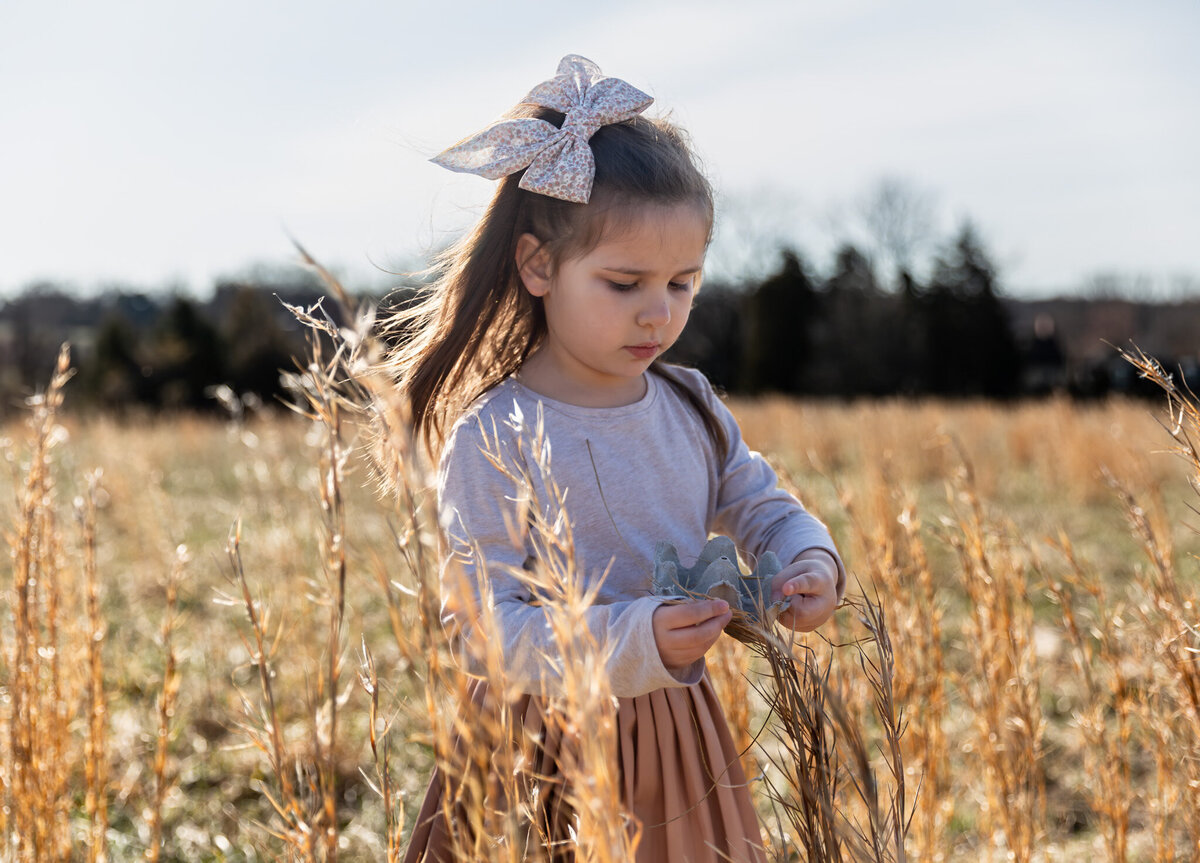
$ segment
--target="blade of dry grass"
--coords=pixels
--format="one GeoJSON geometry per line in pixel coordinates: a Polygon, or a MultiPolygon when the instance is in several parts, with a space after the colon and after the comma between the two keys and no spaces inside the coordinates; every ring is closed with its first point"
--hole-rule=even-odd
{"type": "Polygon", "coordinates": [[[177,608],[178,587],[189,559],[187,547],[180,544],[176,550],[175,562],[167,578],[165,589],[165,605],[160,631],[160,643],[164,657],[163,677],[156,704],[157,723],[153,770],[154,782],[152,800],[147,818],[150,838],[145,857],[151,863],[157,863],[162,852],[163,836],[163,806],[172,780],[167,774],[167,763],[172,727],[181,682],[174,636],[178,622],[177,608]]]}
{"type": "Polygon", "coordinates": [[[106,703],[104,685],[103,647],[106,627],[101,613],[96,558],[96,500],[100,474],[93,472],[87,479],[87,493],[77,504],[77,517],[81,524],[83,535],[83,560],[87,626],[87,706],[88,718],[85,748],[85,808],[88,819],[87,860],[91,863],[102,863],[107,857],[108,803],[107,799],[108,771],[106,752],[106,703]]]}

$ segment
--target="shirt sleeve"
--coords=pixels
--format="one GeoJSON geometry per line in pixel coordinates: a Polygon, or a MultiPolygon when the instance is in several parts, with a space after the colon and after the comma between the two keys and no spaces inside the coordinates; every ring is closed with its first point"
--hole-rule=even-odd
{"type": "MultiPolygon", "coordinates": [[[[532,579],[523,575],[535,566],[535,546],[521,520],[528,507],[549,507],[539,483],[514,481],[525,470],[521,440],[502,423],[471,416],[458,425],[443,454],[438,477],[439,521],[448,546],[441,572],[443,623],[453,634],[468,672],[483,673],[480,650],[497,650],[510,683],[529,693],[559,694],[562,684],[561,658],[546,607],[532,579]],[[477,609],[490,586],[491,627],[485,632],[477,609]]],[[[667,669],[659,655],[652,628],[652,615],[664,598],[650,596],[591,606],[583,612],[587,629],[602,652],[613,695],[630,698],[663,687],[681,687],[699,682],[704,666],[702,659],[685,668],[667,669]]]]}
{"type": "Polygon", "coordinates": [[[837,595],[840,603],[847,587],[844,565],[826,526],[805,508],[797,498],[779,485],[777,475],[760,453],[750,450],[744,440],[736,419],[702,376],[698,386],[725,431],[728,447],[723,461],[718,452],[718,489],[712,531],[731,536],[739,546],[759,557],[768,550],[774,552],[785,567],[803,552],[814,548],[825,550],[834,558],[838,568],[837,595]]]}

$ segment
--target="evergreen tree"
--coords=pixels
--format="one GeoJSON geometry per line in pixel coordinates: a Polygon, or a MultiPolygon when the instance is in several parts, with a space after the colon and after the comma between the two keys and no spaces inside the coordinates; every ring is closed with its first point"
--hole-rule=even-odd
{"type": "Polygon", "coordinates": [[[884,301],[870,260],[852,244],[845,244],[837,252],[833,273],[824,283],[822,324],[817,335],[816,355],[809,381],[809,390],[818,394],[846,396],[880,392],[885,386],[880,382],[887,372],[882,349],[884,320],[882,309],[884,301]]]}
{"type": "Polygon", "coordinates": [[[928,345],[924,328],[923,289],[909,270],[903,268],[899,274],[899,292],[897,316],[894,331],[899,344],[896,372],[897,378],[896,394],[914,395],[927,389],[926,369],[928,362],[928,345]]]}
{"type": "Polygon", "coordinates": [[[267,402],[282,394],[279,373],[296,369],[293,357],[300,356],[304,347],[302,338],[285,330],[280,322],[283,316],[291,316],[274,297],[251,285],[223,285],[217,292],[225,301],[225,311],[221,324],[221,332],[227,346],[227,375],[229,385],[239,394],[254,393],[267,402]]]}
{"type": "Polygon", "coordinates": [[[744,298],[728,287],[706,283],[696,296],[687,325],[679,339],[671,349],[667,360],[700,369],[716,387],[729,390],[738,385],[742,351],[742,337],[740,321],[740,306],[744,298]]]}
{"type": "Polygon", "coordinates": [[[947,255],[937,258],[930,287],[924,303],[927,357],[926,374],[932,391],[939,394],[1009,396],[1017,391],[1020,378],[1020,356],[1006,313],[997,294],[997,273],[972,225],[964,222],[947,255]]]}
{"type": "Polygon", "coordinates": [[[811,358],[813,331],[820,312],[818,299],[812,283],[798,254],[791,249],[783,249],[779,270],[746,295],[742,308],[742,319],[744,336],[740,388],[750,393],[768,391],[794,393],[803,390],[806,369],[811,358]]]}
{"type": "Polygon", "coordinates": [[[156,400],[162,407],[200,409],[213,406],[206,390],[225,381],[224,348],[216,328],[206,319],[196,305],[186,298],[177,296],[172,301],[155,329],[150,360],[156,400]]]}
{"type": "Polygon", "coordinates": [[[143,366],[138,357],[140,346],[136,331],[121,315],[109,314],[98,327],[90,360],[80,361],[80,386],[85,398],[93,399],[97,404],[107,409],[123,409],[135,403],[145,403],[151,400],[149,381],[143,373],[143,366]]]}

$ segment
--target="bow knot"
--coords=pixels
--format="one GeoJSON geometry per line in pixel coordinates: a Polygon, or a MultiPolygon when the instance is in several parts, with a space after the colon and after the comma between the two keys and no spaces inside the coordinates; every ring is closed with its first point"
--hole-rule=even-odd
{"type": "Polygon", "coordinates": [[[604,124],[596,119],[595,115],[582,109],[578,109],[567,112],[561,131],[570,131],[588,141],[595,132],[604,124]]]}
{"type": "Polygon", "coordinates": [[[561,128],[541,119],[523,118],[501,120],[439,154],[431,160],[448,169],[496,179],[526,168],[519,186],[529,191],[577,203],[589,201],[596,166],[588,140],[601,126],[623,121],[640,113],[653,102],[652,98],[620,79],[602,76],[598,66],[579,55],[568,55],[561,60],[555,77],[536,86],[522,101],[562,112],[566,116],[561,128]]]}

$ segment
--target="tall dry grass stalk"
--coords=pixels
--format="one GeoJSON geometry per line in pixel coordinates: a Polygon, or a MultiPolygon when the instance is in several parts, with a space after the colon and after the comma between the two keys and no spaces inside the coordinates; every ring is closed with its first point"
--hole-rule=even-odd
{"type": "Polygon", "coordinates": [[[374,780],[367,776],[368,784],[381,800],[384,808],[384,834],[385,860],[390,863],[400,860],[403,849],[403,833],[405,809],[403,797],[394,781],[390,737],[394,719],[381,708],[380,696],[382,688],[373,654],[363,638],[358,674],[360,684],[369,697],[368,736],[374,768],[374,780]]]}
{"type": "Polygon", "coordinates": [[[848,519],[861,574],[875,588],[878,604],[891,622],[890,641],[901,660],[893,664],[891,679],[895,703],[904,707],[903,736],[900,741],[904,783],[910,810],[906,849],[914,860],[935,861],[947,859],[947,828],[954,809],[948,773],[951,755],[945,726],[948,712],[947,677],[943,631],[944,605],[938,597],[916,501],[891,475],[885,460],[867,491],[866,506],[860,504],[854,492],[839,482],[839,501],[848,519]]]}
{"type": "MultiPolygon", "coordinates": [[[[1139,541],[1149,565],[1137,574],[1142,596],[1137,609],[1148,634],[1154,674],[1147,697],[1142,698],[1140,712],[1154,742],[1157,789],[1155,812],[1155,859],[1171,859],[1181,839],[1184,856],[1200,857],[1200,642],[1200,602],[1194,577],[1187,586],[1176,569],[1172,533],[1160,507],[1148,510],[1127,487],[1110,478],[1123,506],[1132,531],[1139,541]]],[[[1174,441],[1173,452],[1185,462],[1193,491],[1200,496],[1200,400],[1184,380],[1176,381],[1159,363],[1135,348],[1121,352],[1143,377],[1159,386],[1165,395],[1167,419],[1162,425],[1174,441]]]]}
{"type": "MultiPolygon", "coordinates": [[[[112,627],[100,572],[101,548],[98,509],[108,497],[100,468],[85,473],[72,505],[80,536],[77,545],[63,538],[61,463],[71,463],[61,448],[70,436],[60,423],[66,385],[72,375],[68,348],[64,344],[46,392],[29,399],[29,452],[23,459],[7,453],[16,472],[16,518],[6,536],[10,549],[13,581],[8,596],[12,625],[2,628],[0,685],[6,696],[0,718],[0,777],[5,801],[0,813],[4,860],[107,860],[114,852],[110,847],[114,803],[120,804],[116,815],[126,823],[137,823],[123,806],[135,792],[125,785],[129,777],[114,783],[110,733],[113,690],[105,655],[112,627]]],[[[146,815],[152,842],[144,849],[148,859],[157,859],[161,838],[159,814],[168,784],[163,774],[165,740],[161,738],[156,758],[154,801],[146,815]]],[[[179,689],[169,646],[168,669],[158,694],[163,735],[179,689]]],[[[172,587],[163,632],[168,633],[174,616],[172,587]]],[[[122,836],[123,850],[133,846],[122,836]]]]}
{"type": "MultiPolygon", "coordinates": [[[[878,597],[877,571],[868,557],[869,570],[860,579],[876,588],[875,600],[863,594],[848,594],[842,607],[849,613],[836,615],[817,633],[802,636],[780,629],[767,630],[752,622],[740,622],[740,638],[762,667],[751,665],[747,678],[766,706],[769,721],[758,741],[766,765],[762,783],[780,832],[771,836],[777,860],[793,860],[796,852],[814,863],[861,861],[895,863],[908,860],[908,835],[912,821],[905,737],[908,725],[904,703],[896,698],[897,667],[887,613],[878,597]],[[849,628],[840,620],[844,615],[853,618],[849,628]]],[[[783,467],[775,468],[783,484],[800,497],[794,476],[783,467]]]]}
{"type": "MultiPolygon", "coordinates": [[[[12,557],[12,631],[5,646],[4,759],[4,808],[0,809],[6,854],[21,861],[65,861],[71,857],[70,804],[73,766],[78,764],[77,733],[72,727],[80,701],[92,681],[85,625],[73,624],[73,597],[60,538],[53,472],[54,450],[66,437],[57,419],[64,387],[71,376],[70,359],[63,348],[47,391],[30,399],[32,444],[17,490],[17,521],[7,538],[12,557]]],[[[98,761],[102,750],[90,750],[90,809],[98,818],[103,789],[98,761]]],[[[94,731],[95,699],[88,699],[85,715],[89,737],[94,731]]]]}
{"type": "Polygon", "coordinates": [[[1110,860],[1119,863],[1129,860],[1129,838],[1132,812],[1139,796],[1132,780],[1134,733],[1139,703],[1138,682],[1133,677],[1133,658],[1141,658],[1135,635],[1128,632],[1129,612],[1121,603],[1114,604],[1103,581],[1084,569],[1067,534],[1061,532],[1054,546],[1067,565],[1062,577],[1047,579],[1046,587],[1058,607],[1075,669],[1083,683],[1084,696],[1074,718],[1083,739],[1083,753],[1088,781],[1085,788],[1091,810],[1098,815],[1110,860]]]}
{"type": "Polygon", "coordinates": [[[320,813],[313,826],[319,836],[325,861],[336,861],[338,853],[338,736],[339,710],[349,693],[349,687],[343,694],[341,681],[345,646],[345,610],[347,567],[345,544],[347,523],[342,490],[351,449],[345,437],[342,408],[345,398],[338,386],[338,375],[342,367],[341,346],[328,360],[323,354],[323,342],[318,329],[311,332],[309,361],[304,374],[291,380],[300,383],[292,389],[298,396],[292,407],[321,430],[318,473],[323,531],[320,540],[322,581],[317,602],[328,606],[328,623],[324,665],[318,673],[314,692],[315,712],[312,734],[317,784],[321,804],[320,813]]]}
{"type": "Polygon", "coordinates": [[[749,683],[751,652],[744,643],[732,637],[720,639],[706,658],[709,675],[718,699],[722,706],[735,746],[740,753],[743,770],[753,791],[760,769],[755,753],[754,736],[756,702],[751,698],[752,689],[749,683]]]}
{"type": "Polygon", "coordinates": [[[337,861],[340,843],[339,779],[343,757],[340,730],[340,711],[350,696],[351,686],[343,686],[347,569],[346,539],[347,521],[343,489],[353,444],[343,420],[347,411],[355,410],[343,376],[362,342],[341,333],[319,304],[311,308],[288,307],[309,329],[309,353],[299,372],[284,377],[294,398],[289,407],[305,418],[318,433],[318,493],[321,515],[319,546],[321,579],[310,582],[309,601],[325,609],[327,624],[322,661],[307,678],[309,686],[305,738],[292,740],[284,731],[290,717],[283,716],[274,681],[284,630],[281,621],[272,631],[269,607],[253,595],[242,558],[240,523],[231,532],[228,550],[236,599],[225,599],[244,608],[251,638],[244,640],[258,674],[259,692],[257,699],[243,693],[244,713],[242,726],[252,743],[269,759],[275,786],[266,795],[279,821],[270,832],[282,842],[289,859],[337,861]]]}
{"type": "Polygon", "coordinates": [[[270,825],[270,832],[284,843],[289,859],[315,859],[317,846],[310,824],[313,819],[311,801],[303,796],[304,762],[296,758],[284,735],[284,724],[277,702],[275,687],[276,651],[284,636],[283,623],[274,623],[270,606],[254,595],[246,575],[241,552],[241,523],[233,525],[227,545],[233,593],[219,598],[230,606],[240,604],[247,616],[250,637],[242,636],[249,658],[249,665],[257,671],[260,695],[257,699],[245,692],[240,693],[243,709],[241,727],[253,746],[268,758],[275,787],[263,792],[280,821],[280,825],[270,825]],[[297,789],[297,778],[302,786],[297,789]]]}
{"type": "Polygon", "coordinates": [[[958,555],[969,612],[963,628],[970,664],[961,685],[973,711],[977,733],[972,747],[983,768],[984,788],[981,813],[989,856],[998,850],[1019,863],[1032,860],[1045,831],[1045,788],[1041,762],[1044,727],[1034,644],[1030,581],[1026,566],[1003,531],[990,524],[975,488],[973,467],[960,446],[960,468],[948,492],[954,514],[945,526],[944,537],[958,555]]]}
{"type": "Polygon", "coordinates": [[[905,838],[910,822],[902,740],[905,726],[904,709],[896,702],[893,686],[895,660],[884,612],[878,602],[861,595],[846,600],[861,632],[853,641],[820,649],[801,641],[785,641],[778,632],[760,630],[749,646],[764,661],[765,669],[753,684],[771,712],[770,740],[763,749],[771,768],[762,780],[786,833],[773,839],[779,859],[791,859],[795,850],[812,863],[863,861],[897,863],[908,859],[905,838]],[[831,686],[831,670],[843,651],[850,650],[861,676],[856,676],[853,690],[868,693],[869,714],[861,713],[849,704],[848,691],[831,686]]]}
{"type": "Polygon", "coordinates": [[[893,584],[880,587],[897,599],[905,595],[905,587],[915,584],[913,610],[906,614],[900,652],[907,659],[897,664],[897,700],[903,705],[920,705],[909,711],[909,723],[906,727],[907,763],[912,764],[911,776],[916,778],[916,797],[913,807],[912,849],[914,859],[936,861],[945,860],[947,827],[954,810],[954,799],[950,792],[950,741],[946,729],[949,713],[942,625],[944,609],[936,595],[933,574],[922,534],[922,525],[914,502],[907,498],[897,519],[903,531],[902,551],[894,559],[898,567],[893,584]]]}
{"type": "Polygon", "coordinates": [[[67,437],[57,418],[71,374],[68,349],[63,346],[47,391],[29,400],[32,441],[17,486],[17,517],[8,539],[12,564],[11,606],[13,626],[4,646],[3,690],[3,781],[4,804],[0,814],[6,858],[17,860],[68,860],[74,857],[70,822],[73,793],[82,783],[90,842],[89,859],[104,859],[107,781],[104,744],[103,624],[100,618],[95,553],[94,509],[83,506],[85,571],[73,578],[60,534],[58,493],[53,470],[55,450],[67,437]],[[79,608],[79,591],[85,593],[85,608],[79,608]],[[82,777],[76,771],[81,759],[85,764],[82,777]],[[81,723],[84,739],[78,740],[81,723]]]}
{"type": "Polygon", "coordinates": [[[90,863],[102,863],[107,857],[108,804],[106,791],[108,784],[108,768],[106,756],[106,702],[104,686],[103,647],[106,625],[102,617],[96,559],[96,503],[100,472],[92,472],[87,478],[87,494],[76,501],[77,517],[82,527],[84,581],[86,612],[87,666],[86,690],[87,730],[84,753],[85,765],[85,810],[88,818],[87,859],[90,863]]]}
{"type": "MultiPolygon", "coordinates": [[[[1097,471],[1117,499],[1146,560],[1128,584],[1114,586],[1084,565],[1065,531],[1048,543],[1063,565],[1038,559],[1047,592],[1056,605],[1075,676],[1072,716],[1084,769],[1080,787],[1098,823],[1108,860],[1149,859],[1160,861],[1195,858],[1200,851],[1200,676],[1195,656],[1200,655],[1200,631],[1197,627],[1195,580],[1182,579],[1177,569],[1170,522],[1156,490],[1137,491],[1109,470],[1097,471]],[[1134,848],[1135,831],[1149,821],[1149,837],[1134,848]]],[[[1174,452],[1186,461],[1194,488],[1200,475],[1200,462],[1194,442],[1200,429],[1200,404],[1185,382],[1178,383],[1155,361],[1135,349],[1122,353],[1145,378],[1159,385],[1167,397],[1166,429],[1175,441],[1174,452]]]]}
{"type": "Polygon", "coordinates": [[[156,699],[156,740],[153,761],[153,792],[146,816],[150,836],[145,855],[149,863],[157,863],[162,852],[163,836],[163,810],[167,794],[172,784],[172,777],[168,776],[168,758],[172,727],[181,683],[175,641],[175,633],[179,622],[177,609],[178,587],[190,558],[186,546],[177,546],[174,564],[168,576],[165,588],[165,605],[160,631],[160,644],[164,656],[163,681],[156,699]]]}
{"type": "Polygon", "coordinates": [[[282,621],[272,627],[271,609],[252,592],[242,559],[240,523],[232,531],[228,547],[234,590],[245,613],[251,636],[244,641],[258,673],[259,695],[253,699],[244,693],[243,728],[253,744],[269,759],[275,786],[265,794],[278,819],[269,831],[281,842],[289,859],[337,861],[340,844],[339,778],[341,761],[340,712],[352,690],[342,684],[345,648],[346,562],[346,515],[342,490],[351,449],[343,425],[344,396],[336,382],[342,368],[342,352],[326,357],[321,334],[338,333],[328,321],[315,317],[317,309],[297,310],[314,329],[310,339],[310,356],[301,373],[288,377],[295,400],[291,406],[318,430],[318,485],[322,527],[319,544],[321,578],[310,582],[309,600],[325,610],[327,623],[323,658],[309,679],[304,738],[290,738],[286,731],[290,718],[282,713],[274,679],[284,632],[282,621]]]}
{"type": "Polygon", "coordinates": [[[1149,566],[1137,572],[1137,586],[1141,594],[1135,610],[1142,625],[1143,650],[1149,659],[1149,679],[1137,681],[1144,690],[1135,706],[1143,727],[1149,730],[1155,765],[1155,796],[1150,805],[1155,823],[1155,859],[1177,859],[1180,846],[1193,856],[1200,853],[1200,707],[1196,698],[1200,690],[1200,675],[1195,658],[1200,654],[1200,640],[1194,591],[1186,591],[1177,579],[1170,531],[1161,515],[1152,515],[1129,489],[1115,485],[1135,534],[1141,538],[1149,566]]]}
{"type": "Polygon", "coordinates": [[[1144,724],[1154,729],[1154,742],[1157,750],[1156,773],[1160,805],[1156,809],[1156,831],[1161,853],[1174,844],[1179,833],[1186,837],[1184,845],[1190,855],[1200,855],[1200,661],[1200,618],[1196,593],[1181,586],[1175,566],[1170,530],[1160,518],[1156,521],[1127,489],[1120,488],[1119,493],[1134,533],[1141,538],[1150,566],[1137,573],[1142,599],[1137,608],[1151,642],[1148,652],[1155,660],[1154,676],[1139,709],[1144,724]]]}

